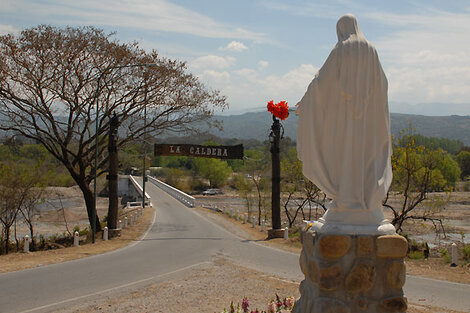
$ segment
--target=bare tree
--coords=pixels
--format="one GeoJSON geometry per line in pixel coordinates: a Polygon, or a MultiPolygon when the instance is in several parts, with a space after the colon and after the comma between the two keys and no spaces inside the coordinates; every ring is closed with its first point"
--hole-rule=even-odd
{"type": "MultiPolygon", "coordinates": [[[[2,223],[4,235],[4,250],[8,255],[9,249],[9,239],[11,226],[16,225],[18,215],[22,213],[26,215],[29,209],[28,217],[32,217],[33,209],[39,198],[38,196],[41,192],[38,185],[39,179],[38,172],[26,165],[22,164],[0,164],[0,222],[2,223]]],[[[30,218],[30,229],[32,232],[32,223],[30,218]]]]}
{"type": "Polygon", "coordinates": [[[38,213],[37,205],[41,201],[44,188],[41,186],[35,186],[32,184],[30,184],[31,187],[24,191],[25,197],[21,207],[19,209],[23,217],[24,221],[27,225],[30,232],[31,244],[31,248],[33,251],[36,250],[36,243],[34,235],[34,219],[38,213]]]}
{"type": "MultiPolygon", "coordinates": [[[[93,193],[89,185],[94,177],[95,139],[98,135],[98,153],[97,176],[107,172],[108,157],[106,146],[110,118],[115,112],[121,122],[121,132],[118,148],[149,133],[157,135],[165,131],[190,131],[193,122],[209,121],[214,109],[226,107],[225,99],[216,91],[209,90],[187,71],[185,63],[159,57],[156,51],[146,52],[135,43],[120,43],[101,30],[93,27],[74,28],[68,27],[63,29],[42,25],[35,28],[26,29],[16,36],[8,34],[0,37],[0,129],[11,131],[42,144],[52,155],[64,165],[83,193],[91,226],[94,209],[93,193]],[[133,66],[150,63],[154,66],[133,66]],[[145,111],[147,123],[143,123],[145,111]],[[94,131],[97,120],[98,130],[94,131]]],[[[99,232],[100,226],[98,215],[95,221],[99,232]]]]}
{"type": "MultiPolygon", "coordinates": [[[[286,155],[281,162],[282,182],[282,196],[281,198],[285,214],[289,224],[289,229],[293,226],[299,214],[302,213],[302,219],[306,219],[305,211],[304,211],[307,206],[311,209],[311,205],[315,204],[318,209],[319,206],[324,209],[324,204],[326,199],[326,195],[304,176],[302,170],[302,163],[297,157],[296,148],[293,147],[288,150],[286,155]]],[[[308,220],[311,220],[311,211],[309,214],[308,220]]]]}
{"type": "Polygon", "coordinates": [[[263,153],[263,151],[257,150],[250,150],[245,153],[247,154],[245,158],[244,170],[253,184],[256,190],[257,199],[258,215],[258,224],[261,225],[261,221],[262,209],[265,205],[266,197],[267,182],[266,173],[268,169],[269,161],[263,153]]]}

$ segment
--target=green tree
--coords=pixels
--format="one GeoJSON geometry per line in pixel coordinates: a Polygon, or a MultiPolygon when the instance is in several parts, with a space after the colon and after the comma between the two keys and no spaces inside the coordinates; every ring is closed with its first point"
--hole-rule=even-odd
{"type": "Polygon", "coordinates": [[[470,153],[469,151],[461,150],[456,157],[456,160],[461,170],[461,177],[463,180],[468,178],[470,175],[470,153]]]}
{"type": "Polygon", "coordinates": [[[57,28],[52,26],[43,25],[33,28],[25,29],[17,35],[8,34],[0,37],[0,129],[17,134],[40,144],[59,161],[63,164],[83,193],[90,224],[96,223],[98,232],[101,224],[97,215],[94,222],[94,196],[90,185],[96,174],[100,176],[106,173],[108,164],[107,139],[110,118],[115,112],[121,122],[120,133],[124,134],[117,143],[118,150],[129,142],[144,138],[149,132],[158,135],[167,130],[181,132],[193,129],[196,121],[210,124],[214,109],[227,107],[225,98],[216,91],[208,90],[198,79],[188,71],[185,63],[160,57],[156,51],[146,52],[135,43],[120,43],[101,30],[93,27],[71,28],[57,28]],[[98,165],[94,169],[95,151],[95,140],[98,140],[98,165]],[[142,123],[145,111],[147,123],[142,123]],[[143,64],[153,64],[144,68],[143,64]],[[96,122],[99,128],[95,132],[96,122]]]}
{"type": "Polygon", "coordinates": [[[243,173],[238,173],[234,175],[233,180],[233,184],[239,195],[245,202],[247,210],[248,218],[251,218],[251,209],[253,205],[253,185],[250,179],[246,177],[243,173]]]}
{"type": "Polygon", "coordinates": [[[209,180],[211,187],[221,187],[225,185],[229,176],[232,172],[231,168],[226,161],[218,159],[206,158],[195,158],[194,163],[196,173],[201,176],[209,180]]]}
{"type": "Polygon", "coordinates": [[[456,182],[460,179],[461,174],[461,170],[457,161],[453,159],[451,155],[447,153],[446,152],[441,162],[438,167],[444,178],[446,182],[446,186],[447,188],[451,187],[455,187],[456,182]]]}
{"type": "MultiPolygon", "coordinates": [[[[441,171],[445,172],[447,177],[453,178],[455,174],[451,160],[446,152],[441,149],[433,150],[420,145],[417,145],[412,134],[412,131],[408,130],[408,134],[398,138],[397,144],[394,148],[392,158],[393,180],[392,185],[383,204],[391,210],[393,214],[393,218],[391,222],[395,227],[398,233],[402,231],[404,222],[410,219],[429,221],[433,223],[437,230],[439,227],[443,229],[442,219],[436,217],[436,213],[440,212],[447,202],[444,200],[429,197],[429,193],[434,190],[438,190],[451,186],[441,171]],[[397,194],[399,200],[398,204],[392,204],[390,200],[390,192],[392,191],[397,194]]],[[[449,194],[453,189],[448,189],[449,194]]]]}

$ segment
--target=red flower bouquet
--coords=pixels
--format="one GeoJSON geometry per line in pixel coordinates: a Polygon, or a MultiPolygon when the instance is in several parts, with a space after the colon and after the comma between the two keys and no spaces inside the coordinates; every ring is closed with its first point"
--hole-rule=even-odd
{"type": "Polygon", "coordinates": [[[273,115],[281,120],[285,120],[288,117],[289,113],[289,109],[288,105],[286,101],[280,101],[279,103],[275,104],[274,104],[273,100],[272,100],[268,102],[267,107],[268,112],[272,113],[273,115]]]}

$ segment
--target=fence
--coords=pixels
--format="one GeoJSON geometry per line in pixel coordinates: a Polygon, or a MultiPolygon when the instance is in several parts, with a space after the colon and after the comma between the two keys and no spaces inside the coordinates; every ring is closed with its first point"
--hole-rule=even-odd
{"type": "Polygon", "coordinates": [[[151,182],[170,195],[185,205],[189,207],[194,207],[195,202],[195,198],[187,194],[182,191],[175,188],[155,178],[150,176],[147,176],[150,182],[151,182]]]}
{"type": "MultiPolygon", "coordinates": [[[[129,175],[129,179],[132,183],[136,189],[139,193],[141,196],[143,192],[143,190],[142,186],[138,184],[134,177],[131,175],[129,175]]],[[[146,191],[145,196],[146,204],[148,200],[149,204],[151,199],[151,198],[146,191]]]]}

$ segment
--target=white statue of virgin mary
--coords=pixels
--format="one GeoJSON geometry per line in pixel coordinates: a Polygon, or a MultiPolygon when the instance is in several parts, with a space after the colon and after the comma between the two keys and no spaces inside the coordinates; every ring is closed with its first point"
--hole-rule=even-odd
{"type": "Polygon", "coordinates": [[[313,79],[301,101],[297,104],[298,126],[297,148],[298,156],[302,162],[304,175],[314,183],[332,199],[325,214],[316,225],[317,231],[321,232],[352,233],[394,233],[394,228],[384,217],[382,210],[382,201],[391,183],[392,175],[390,158],[392,153],[387,91],[387,80],[380,63],[375,48],[366,39],[360,30],[355,17],[351,13],[341,17],[337,23],[338,42],[322,67],[313,79]]]}

